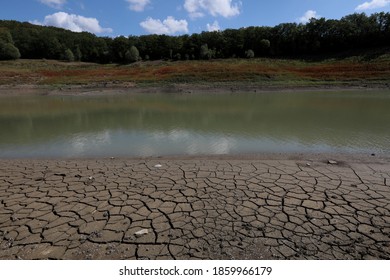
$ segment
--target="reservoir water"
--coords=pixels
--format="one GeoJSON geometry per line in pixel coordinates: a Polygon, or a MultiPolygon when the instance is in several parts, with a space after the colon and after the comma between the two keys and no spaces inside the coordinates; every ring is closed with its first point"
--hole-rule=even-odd
{"type": "Polygon", "coordinates": [[[21,96],[0,98],[0,158],[34,158],[133,157],[176,155],[203,155],[269,153],[323,153],[390,153],[390,91],[362,91],[356,92],[346,91],[344,92],[317,92],[214,94],[171,95],[164,94],[92,96],[21,96]]]}

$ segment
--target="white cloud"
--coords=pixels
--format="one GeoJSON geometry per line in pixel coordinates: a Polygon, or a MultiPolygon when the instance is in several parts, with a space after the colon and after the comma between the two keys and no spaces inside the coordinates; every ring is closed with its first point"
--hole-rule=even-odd
{"type": "Polygon", "coordinates": [[[303,23],[307,23],[312,18],[318,18],[321,16],[317,15],[317,12],[312,10],[308,10],[303,16],[298,19],[299,22],[303,23]]]}
{"type": "Polygon", "coordinates": [[[62,8],[62,6],[68,1],[66,0],[38,0],[42,3],[48,6],[58,9],[62,8]]]}
{"type": "Polygon", "coordinates": [[[89,18],[78,15],[72,14],[68,14],[64,12],[58,12],[51,15],[46,16],[43,22],[35,21],[31,22],[34,24],[38,24],[41,25],[58,27],[70,30],[76,32],[81,32],[85,31],[93,33],[111,33],[113,30],[110,28],[104,28],[100,26],[99,21],[95,18],[89,18]]]}
{"type": "Polygon", "coordinates": [[[172,16],[168,16],[165,20],[162,21],[158,19],[154,19],[150,17],[149,17],[144,21],[140,23],[140,25],[143,29],[152,34],[166,34],[170,35],[181,32],[186,33],[188,33],[188,22],[185,20],[177,20],[173,17],[172,16]]]}
{"type": "Polygon", "coordinates": [[[129,3],[129,9],[137,12],[141,12],[144,11],[147,5],[150,4],[150,0],[127,0],[125,1],[129,3]]]}
{"type": "Polygon", "coordinates": [[[218,21],[213,21],[215,22],[211,24],[207,24],[207,31],[211,32],[214,31],[219,31],[220,29],[220,27],[218,21]]]}
{"type": "Polygon", "coordinates": [[[226,18],[235,16],[240,14],[239,6],[241,5],[241,2],[232,3],[232,0],[185,0],[184,6],[185,10],[189,13],[189,16],[194,19],[195,18],[203,17],[205,13],[209,13],[213,16],[221,16],[226,18]]]}
{"type": "Polygon", "coordinates": [[[369,2],[365,2],[362,4],[358,6],[357,6],[355,10],[358,11],[368,10],[371,9],[382,8],[390,4],[390,0],[372,0],[369,2]]]}

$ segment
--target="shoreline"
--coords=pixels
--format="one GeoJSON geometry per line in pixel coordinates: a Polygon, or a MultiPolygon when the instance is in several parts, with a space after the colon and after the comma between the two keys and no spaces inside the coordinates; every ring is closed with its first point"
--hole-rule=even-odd
{"type": "Polygon", "coordinates": [[[333,84],[297,85],[264,85],[248,83],[237,83],[231,82],[223,84],[215,84],[211,83],[201,84],[179,83],[165,84],[167,83],[147,85],[128,83],[113,85],[100,84],[44,86],[30,84],[20,85],[0,85],[0,96],[23,96],[27,95],[38,96],[80,96],[120,95],[143,94],[229,94],[252,93],[257,93],[280,92],[285,93],[301,91],[308,92],[359,91],[373,91],[378,90],[383,91],[390,90],[390,85],[381,83],[357,83],[333,84]]]}
{"type": "Polygon", "coordinates": [[[98,156],[76,157],[49,157],[8,157],[0,158],[0,161],[12,161],[29,162],[50,161],[54,162],[69,161],[81,161],[85,162],[90,161],[159,161],[193,161],[191,160],[200,161],[216,160],[229,161],[276,161],[281,160],[296,161],[319,162],[328,163],[329,160],[333,160],[343,164],[348,163],[360,163],[369,164],[373,163],[384,164],[390,163],[390,154],[382,153],[377,154],[371,153],[346,153],[318,152],[297,152],[275,153],[269,152],[271,153],[249,153],[227,154],[198,154],[194,155],[184,154],[161,155],[151,156],[114,156],[110,157],[98,156]]]}

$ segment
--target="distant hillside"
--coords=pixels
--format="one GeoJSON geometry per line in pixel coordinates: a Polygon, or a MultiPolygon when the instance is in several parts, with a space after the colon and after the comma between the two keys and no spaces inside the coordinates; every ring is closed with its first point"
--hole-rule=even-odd
{"type": "Polygon", "coordinates": [[[250,27],[238,29],[227,29],[223,31],[205,32],[198,34],[176,36],[158,35],[151,35],[110,38],[97,36],[87,32],[77,33],[58,28],[38,26],[33,24],[14,21],[0,21],[0,59],[14,59],[20,57],[26,59],[49,59],[105,63],[129,63],[141,60],[158,60],[162,59],[177,60],[202,60],[232,58],[279,57],[293,57],[331,55],[390,46],[390,13],[381,12],[368,16],[364,14],[352,14],[344,17],[339,20],[325,19],[312,19],[307,24],[283,23],[273,27],[250,27]]]}

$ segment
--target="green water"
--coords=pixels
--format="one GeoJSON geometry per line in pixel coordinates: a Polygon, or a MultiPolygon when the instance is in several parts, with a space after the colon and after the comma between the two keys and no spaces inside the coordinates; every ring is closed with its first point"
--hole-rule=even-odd
{"type": "Polygon", "coordinates": [[[390,91],[368,92],[329,92],[279,93],[208,95],[147,95],[83,97],[69,96],[0,97],[0,158],[54,157],[85,157],[191,155],[292,152],[303,152],[390,153],[390,91]]]}

